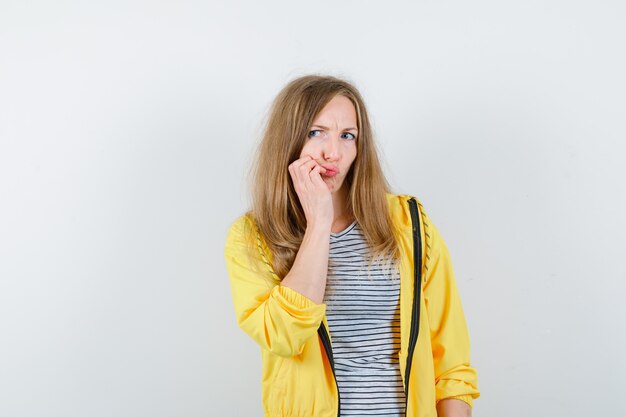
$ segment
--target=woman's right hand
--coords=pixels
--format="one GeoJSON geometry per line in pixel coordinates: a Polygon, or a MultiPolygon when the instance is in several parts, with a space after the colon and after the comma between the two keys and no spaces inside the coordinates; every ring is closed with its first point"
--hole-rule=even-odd
{"type": "Polygon", "coordinates": [[[321,177],[321,173],[327,171],[314,159],[308,155],[304,155],[292,163],[288,167],[294,187],[304,211],[307,222],[307,227],[311,225],[318,227],[326,228],[330,230],[334,217],[334,212],[331,193],[326,183],[321,177]]]}

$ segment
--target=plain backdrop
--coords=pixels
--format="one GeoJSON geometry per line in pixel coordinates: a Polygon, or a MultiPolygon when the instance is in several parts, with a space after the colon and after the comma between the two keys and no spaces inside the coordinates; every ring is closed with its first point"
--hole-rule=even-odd
{"type": "Polygon", "coordinates": [[[345,77],[360,89],[368,105],[385,170],[394,192],[417,195],[449,246],[470,332],[473,364],[477,369],[482,397],[475,401],[474,416],[495,417],[625,415],[626,289],[625,153],[626,127],[626,4],[619,0],[333,1],[0,1],[0,417],[78,417],[261,416],[260,349],[237,327],[223,255],[226,232],[232,221],[248,208],[245,175],[272,99],[289,80],[312,72],[345,77]]]}

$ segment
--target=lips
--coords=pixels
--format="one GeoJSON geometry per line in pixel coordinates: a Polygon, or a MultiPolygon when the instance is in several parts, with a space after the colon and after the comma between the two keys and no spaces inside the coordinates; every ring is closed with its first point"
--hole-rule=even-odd
{"type": "Polygon", "coordinates": [[[322,165],[326,170],[325,175],[329,176],[333,176],[337,174],[339,172],[337,167],[332,165],[322,165]]]}

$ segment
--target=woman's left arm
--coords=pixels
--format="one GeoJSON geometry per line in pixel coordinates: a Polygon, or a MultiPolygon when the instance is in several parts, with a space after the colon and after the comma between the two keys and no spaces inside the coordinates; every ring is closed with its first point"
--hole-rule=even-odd
{"type": "Polygon", "coordinates": [[[434,225],[421,208],[426,242],[426,270],[424,276],[424,300],[429,324],[434,366],[437,407],[441,416],[469,416],[466,409],[471,409],[474,399],[480,395],[477,385],[477,373],[474,367],[470,365],[470,354],[469,335],[450,257],[447,246],[434,225]]]}
{"type": "Polygon", "coordinates": [[[437,403],[437,417],[472,417],[472,410],[470,406],[465,402],[461,400],[448,398],[442,400],[437,403]]]}

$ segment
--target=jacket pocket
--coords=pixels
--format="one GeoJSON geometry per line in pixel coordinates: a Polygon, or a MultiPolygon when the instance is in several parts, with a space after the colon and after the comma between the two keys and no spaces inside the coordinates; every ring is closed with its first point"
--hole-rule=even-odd
{"type": "Polygon", "coordinates": [[[291,360],[288,358],[284,358],[276,355],[276,359],[274,367],[272,371],[272,376],[269,381],[268,389],[270,393],[270,399],[275,400],[276,395],[280,395],[284,393],[287,383],[291,360]]]}
{"type": "Polygon", "coordinates": [[[269,379],[267,389],[269,394],[268,396],[269,402],[268,406],[272,412],[282,411],[284,396],[288,379],[288,374],[290,366],[290,359],[276,356],[275,368],[272,372],[273,376],[269,379]]]}

